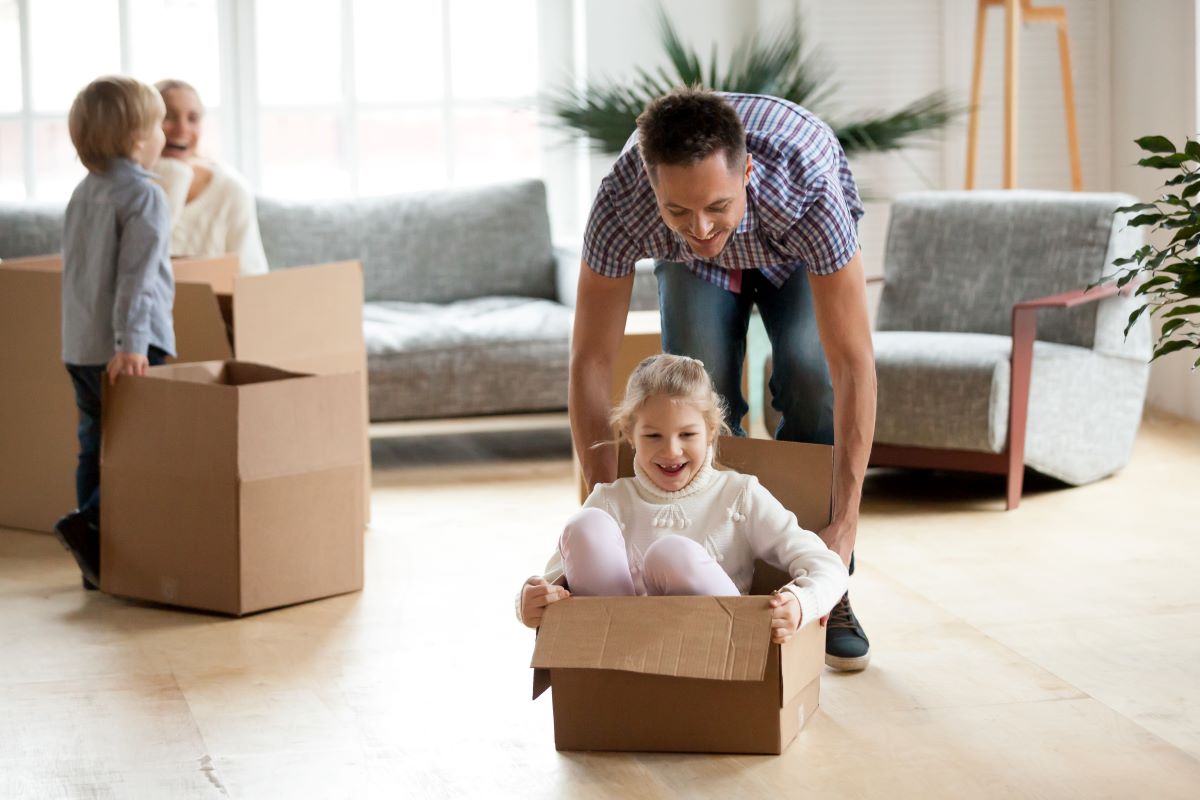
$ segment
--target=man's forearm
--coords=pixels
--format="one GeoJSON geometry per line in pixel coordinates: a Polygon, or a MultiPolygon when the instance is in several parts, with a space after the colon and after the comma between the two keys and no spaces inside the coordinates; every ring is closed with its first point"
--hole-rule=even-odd
{"type": "Polygon", "coordinates": [[[607,421],[608,411],[607,399],[611,391],[611,364],[605,369],[602,365],[591,363],[586,366],[573,358],[570,373],[568,405],[573,441],[589,492],[596,483],[606,483],[615,480],[617,468],[615,449],[608,446],[596,447],[597,442],[610,442],[613,437],[607,421]]]}
{"type": "Polygon", "coordinates": [[[867,361],[846,368],[833,376],[835,429],[832,527],[842,529],[849,541],[829,544],[845,551],[844,555],[848,560],[848,551],[853,547],[862,495],[862,486],[870,456],[875,422],[876,400],[876,383],[873,362],[867,361]]]}

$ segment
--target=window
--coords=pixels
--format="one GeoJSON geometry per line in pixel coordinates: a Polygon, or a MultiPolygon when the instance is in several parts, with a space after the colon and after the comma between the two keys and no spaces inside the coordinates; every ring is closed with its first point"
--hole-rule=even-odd
{"type": "Polygon", "coordinates": [[[239,167],[263,195],[304,198],[390,193],[483,183],[542,174],[544,143],[536,110],[538,87],[538,0],[312,0],[301,5],[287,0],[0,0],[0,200],[64,200],[84,173],[69,140],[65,116],[76,92],[101,73],[126,72],[148,82],[170,77],[195,84],[207,108],[201,151],[239,167]]]}
{"type": "MultiPolygon", "coordinates": [[[[97,75],[126,72],[150,83],[165,77],[184,77],[197,86],[219,120],[220,109],[216,0],[0,0],[0,200],[65,200],[84,174],[69,138],[66,115],[77,92],[97,75]]],[[[218,129],[208,142],[219,153],[222,144],[218,129]]]]}

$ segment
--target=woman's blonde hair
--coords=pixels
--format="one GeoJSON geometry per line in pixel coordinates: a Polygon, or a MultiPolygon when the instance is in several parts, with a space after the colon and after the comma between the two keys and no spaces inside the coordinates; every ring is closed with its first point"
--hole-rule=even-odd
{"type": "Polygon", "coordinates": [[[153,85],[164,98],[167,92],[182,89],[189,91],[195,96],[200,107],[202,114],[205,110],[203,102],[197,90],[188,82],[178,79],[165,79],[157,82],[153,85]]]}
{"type": "Polygon", "coordinates": [[[623,400],[613,408],[608,419],[616,435],[630,440],[637,413],[650,397],[663,395],[692,405],[703,414],[709,434],[729,434],[730,430],[724,419],[726,404],[713,387],[711,379],[701,361],[689,357],[666,354],[659,354],[645,359],[635,368],[628,380],[623,400]]]}
{"type": "Polygon", "coordinates": [[[159,92],[149,85],[126,76],[104,76],[93,81],[78,93],[71,106],[68,119],[70,137],[82,163],[90,172],[99,173],[107,171],[111,159],[130,156],[136,137],[146,134],[161,123],[165,115],[165,106],[159,92]]]}

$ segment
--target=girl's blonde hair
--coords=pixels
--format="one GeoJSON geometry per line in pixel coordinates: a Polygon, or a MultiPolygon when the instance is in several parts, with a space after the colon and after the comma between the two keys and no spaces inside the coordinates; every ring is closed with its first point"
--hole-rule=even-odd
{"type": "Polygon", "coordinates": [[[165,106],[159,92],[152,87],[133,78],[119,75],[99,77],[78,93],[71,106],[68,118],[69,135],[81,161],[91,173],[101,173],[107,171],[111,159],[127,157],[131,154],[135,138],[140,134],[146,134],[161,124],[165,114],[165,106]]]}
{"type": "Polygon", "coordinates": [[[711,379],[701,361],[689,357],[666,354],[659,354],[645,359],[634,369],[627,382],[624,398],[610,413],[609,421],[616,435],[629,441],[638,411],[650,397],[662,395],[691,404],[703,415],[710,434],[729,434],[730,430],[724,419],[726,404],[713,387],[711,379]]]}

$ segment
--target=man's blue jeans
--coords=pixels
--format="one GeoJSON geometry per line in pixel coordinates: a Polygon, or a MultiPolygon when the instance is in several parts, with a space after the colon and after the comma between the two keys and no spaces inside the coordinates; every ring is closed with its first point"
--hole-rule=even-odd
{"type": "MultiPolygon", "coordinates": [[[[100,516],[100,457],[101,435],[101,407],[102,387],[106,377],[106,365],[77,365],[67,364],[66,368],[73,383],[79,416],[77,432],[80,449],[76,471],[76,494],[78,511],[91,523],[98,528],[100,516]]],[[[167,354],[162,350],[151,346],[147,355],[150,366],[163,364],[167,354]]]]}
{"type": "Polygon", "coordinates": [[[658,282],[663,345],[665,352],[693,357],[703,361],[717,388],[728,404],[726,421],[737,436],[746,435],[740,423],[748,408],[740,386],[751,308],[757,306],[771,344],[773,368],[769,383],[774,408],[783,416],[774,436],[784,440],[833,445],[833,390],[815,319],[810,288],[805,270],[799,266],[782,287],[777,288],[757,270],[743,271],[740,294],[716,286],[690,272],[684,264],[659,261],[654,269],[658,282]]]}

